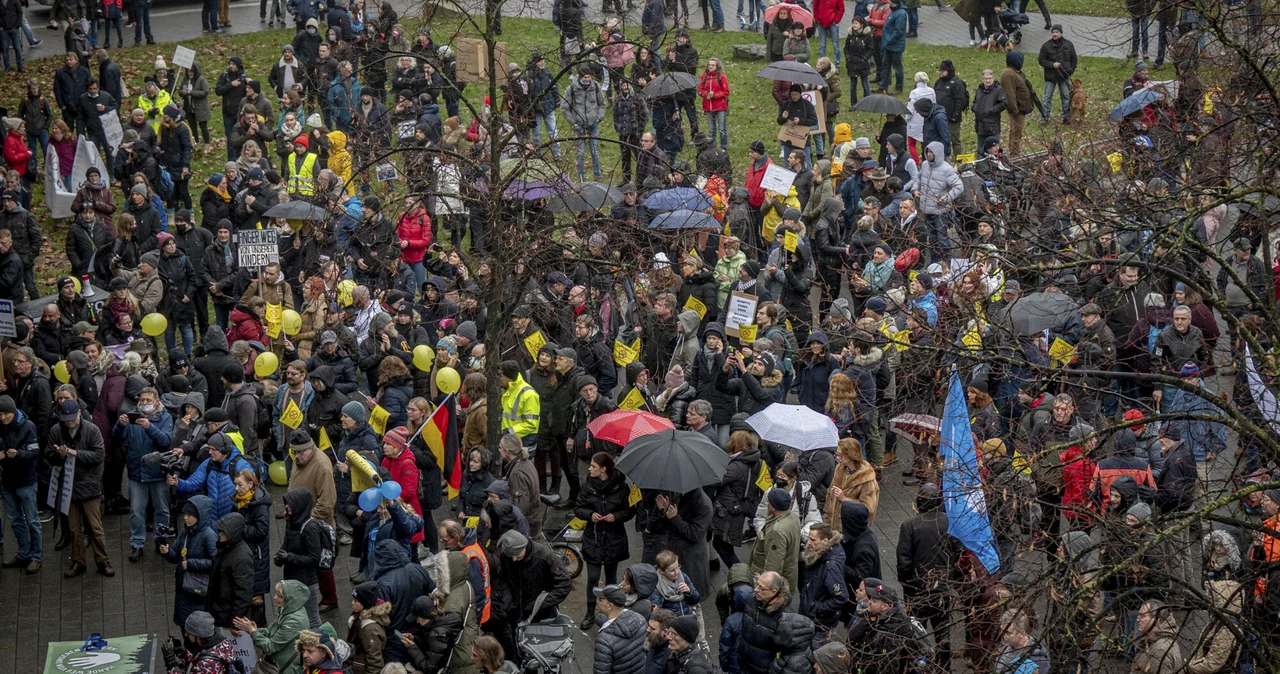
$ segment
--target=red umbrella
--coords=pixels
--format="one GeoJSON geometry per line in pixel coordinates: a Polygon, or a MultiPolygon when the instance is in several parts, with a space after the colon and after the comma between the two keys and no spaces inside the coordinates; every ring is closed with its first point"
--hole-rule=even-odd
{"type": "Polygon", "coordinates": [[[596,439],[613,443],[620,446],[624,446],[633,439],[665,430],[674,430],[674,425],[669,419],[647,412],[620,409],[600,416],[588,424],[588,429],[596,439]]]}
{"type": "Polygon", "coordinates": [[[930,415],[915,413],[906,413],[893,418],[889,421],[889,427],[892,432],[914,442],[918,442],[921,437],[931,437],[940,435],[940,418],[930,415]]]}

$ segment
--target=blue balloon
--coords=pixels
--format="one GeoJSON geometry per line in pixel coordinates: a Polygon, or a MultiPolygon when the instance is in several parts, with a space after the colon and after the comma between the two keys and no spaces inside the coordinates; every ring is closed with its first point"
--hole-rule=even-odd
{"type": "Polygon", "coordinates": [[[402,494],[402,488],[400,484],[393,480],[384,480],[378,490],[382,498],[388,500],[395,500],[402,494]]]}
{"type": "Polygon", "coordinates": [[[372,512],[377,510],[381,502],[382,498],[379,488],[375,487],[371,487],[363,491],[358,498],[358,502],[360,509],[366,512],[372,512]]]}

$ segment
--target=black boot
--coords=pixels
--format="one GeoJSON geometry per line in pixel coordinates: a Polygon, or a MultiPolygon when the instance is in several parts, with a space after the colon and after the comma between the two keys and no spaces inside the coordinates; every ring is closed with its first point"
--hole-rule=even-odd
{"type": "Polygon", "coordinates": [[[568,475],[566,476],[569,486],[569,494],[568,499],[562,501],[555,506],[558,509],[566,509],[570,507],[575,503],[580,491],[580,481],[576,476],[568,475]]]}
{"type": "Polygon", "coordinates": [[[550,479],[550,484],[548,494],[555,497],[559,497],[562,483],[562,476],[554,475],[550,479]]]}
{"type": "Polygon", "coordinates": [[[548,486],[548,476],[539,476],[539,493],[543,495],[549,495],[552,493],[548,486]]]}
{"type": "Polygon", "coordinates": [[[587,606],[586,616],[585,616],[578,626],[580,630],[585,632],[590,630],[595,625],[596,617],[596,611],[594,603],[587,606]]]}

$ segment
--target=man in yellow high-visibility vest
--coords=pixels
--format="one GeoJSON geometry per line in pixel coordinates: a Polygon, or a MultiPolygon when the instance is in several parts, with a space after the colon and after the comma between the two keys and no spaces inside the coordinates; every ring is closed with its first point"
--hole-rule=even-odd
{"type": "Polygon", "coordinates": [[[540,410],[540,397],[531,385],[525,382],[520,372],[518,363],[512,359],[500,362],[499,384],[503,391],[501,398],[501,428],[503,433],[512,433],[519,437],[523,446],[533,451],[537,444],[539,430],[540,410]]]}
{"type": "Polygon", "coordinates": [[[293,154],[288,157],[285,163],[289,194],[303,196],[312,196],[314,192],[314,181],[316,166],[318,159],[317,154],[309,152],[309,136],[303,133],[293,140],[293,154]]]}

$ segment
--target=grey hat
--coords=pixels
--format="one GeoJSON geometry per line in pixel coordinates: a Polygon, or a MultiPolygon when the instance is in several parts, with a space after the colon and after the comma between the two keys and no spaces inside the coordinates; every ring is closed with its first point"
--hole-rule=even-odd
{"type": "Polygon", "coordinates": [[[528,547],[529,541],[528,537],[515,530],[509,530],[500,537],[498,544],[500,553],[508,557],[513,557],[521,553],[528,547]]]}
{"type": "Polygon", "coordinates": [[[801,219],[801,211],[793,207],[789,207],[783,211],[782,220],[790,220],[797,221],[801,219]]]}
{"type": "Polygon", "coordinates": [[[389,326],[392,322],[392,317],[387,313],[379,311],[371,318],[368,330],[370,335],[375,335],[379,334],[389,326]]]}
{"type": "Polygon", "coordinates": [[[468,320],[459,324],[456,330],[457,336],[464,337],[474,343],[477,339],[478,331],[475,322],[468,320]]]}
{"type": "Polygon", "coordinates": [[[158,251],[153,250],[143,254],[140,259],[140,263],[145,263],[155,269],[158,269],[160,262],[160,255],[158,251]]]}
{"type": "Polygon", "coordinates": [[[791,494],[788,490],[777,488],[769,490],[768,497],[768,503],[776,510],[785,512],[790,509],[792,499],[791,494]]]}
{"type": "Polygon", "coordinates": [[[1280,488],[1271,488],[1273,489],[1268,489],[1263,492],[1265,497],[1271,499],[1274,503],[1280,504],[1280,488]]]}
{"type": "Polygon", "coordinates": [[[1248,238],[1246,237],[1240,237],[1234,241],[1233,248],[1236,250],[1242,250],[1248,252],[1252,251],[1253,247],[1248,238]]]}
{"type": "Polygon", "coordinates": [[[854,140],[855,149],[871,149],[871,143],[867,137],[859,137],[854,140]]]}
{"type": "Polygon", "coordinates": [[[1018,293],[1022,292],[1022,287],[1019,281],[1011,279],[1006,280],[1003,288],[1003,292],[1014,293],[1018,293]]]}
{"type": "Polygon", "coordinates": [[[135,185],[130,189],[131,194],[140,194],[145,197],[149,194],[145,184],[140,183],[135,185]]]}
{"type": "Polygon", "coordinates": [[[191,635],[200,639],[205,639],[213,637],[215,633],[215,621],[210,613],[203,611],[194,611],[187,618],[184,625],[184,631],[191,635]]]}
{"type": "Polygon", "coordinates": [[[1139,501],[1129,508],[1126,514],[1129,515],[1133,515],[1140,523],[1144,523],[1148,521],[1152,514],[1152,510],[1150,506],[1143,502],[1139,501]]]}
{"type": "Polygon", "coordinates": [[[1080,311],[1081,315],[1102,315],[1101,307],[1096,303],[1091,302],[1083,306],[1080,311]]]}
{"type": "Polygon", "coordinates": [[[558,357],[563,357],[572,361],[576,362],[577,358],[577,354],[575,350],[571,348],[560,348],[562,349],[557,350],[556,355],[558,357]]]}
{"type": "Polygon", "coordinates": [[[510,499],[510,490],[509,483],[503,479],[498,479],[493,481],[486,487],[485,492],[494,494],[501,500],[510,499]]]}
{"type": "Polygon", "coordinates": [[[336,333],[330,330],[322,332],[319,339],[319,344],[323,346],[330,343],[334,343],[338,341],[336,333]]]}

